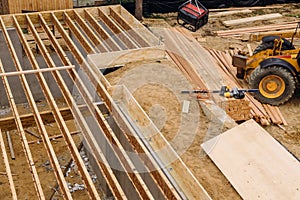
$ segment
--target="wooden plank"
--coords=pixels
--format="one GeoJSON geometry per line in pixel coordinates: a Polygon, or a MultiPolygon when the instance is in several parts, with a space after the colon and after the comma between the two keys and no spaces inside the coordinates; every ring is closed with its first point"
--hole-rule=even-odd
{"type": "MultiPolygon", "coordinates": [[[[89,194],[92,199],[101,199],[89,175],[82,159],[79,153],[75,143],[72,138],[65,122],[64,121],[56,103],[48,85],[42,73],[38,73],[37,78],[40,84],[47,101],[51,108],[53,112],[56,121],[61,131],[64,136],[72,156],[75,161],[84,181],[87,190],[89,194]]],[[[35,39],[41,52],[44,59],[45,59],[46,63],[49,68],[55,68],[55,64],[51,61],[50,54],[48,53],[44,44],[40,38],[33,24],[28,16],[27,17],[29,28],[35,39]]],[[[21,28],[16,25],[16,27],[21,38],[22,44],[26,47],[25,51],[28,57],[33,68],[37,70],[40,68],[29,46],[24,39],[21,28]]],[[[68,91],[67,86],[62,84],[59,82],[57,83],[62,91],[68,91]]],[[[66,192],[64,188],[63,191],[65,198],[70,198],[67,196],[69,191],[66,187],[66,192]]],[[[56,75],[60,74],[56,71],[52,71],[52,74],[56,75]]],[[[50,141],[48,136],[46,142],[50,141]]],[[[65,182],[63,183],[58,183],[64,186],[65,182]]],[[[62,171],[57,169],[58,172],[62,171]]],[[[70,196],[71,200],[73,198],[70,196]]],[[[73,106],[77,104],[73,104],[73,106]]]]}
{"type": "Polygon", "coordinates": [[[53,68],[45,68],[37,70],[25,70],[13,72],[0,73],[0,77],[5,76],[15,76],[23,74],[34,74],[44,72],[50,72],[56,70],[64,70],[72,68],[76,68],[75,67],[74,65],[70,66],[64,66],[53,68]]]}
{"type": "Polygon", "coordinates": [[[81,16],[80,16],[76,10],[73,10],[72,12],[74,15],[75,20],[79,25],[88,37],[90,40],[96,47],[99,46],[99,49],[102,45],[103,47],[103,41],[100,40],[100,39],[87,24],[81,16]]]}
{"type": "Polygon", "coordinates": [[[110,14],[111,17],[118,22],[121,26],[126,32],[128,34],[135,40],[136,40],[138,44],[142,47],[148,47],[150,46],[148,42],[141,37],[130,25],[123,17],[112,8],[109,8],[110,14]]]}
{"type": "MultiPolygon", "coordinates": [[[[97,91],[98,95],[102,97],[105,101],[106,105],[111,109],[111,104],[113,104],[113,101],[101,83],[99,78],[97,78],[97,72],[96,74],[92,71],[87,71],[91,69],[87,69],[83,68],[87,73],[92,83],[95,84],[95,88],[97,88],[97,91]]],[[[162,178],[164,176],[160,173],[155,173],[151,171],[150,172],[151,176],[154,177],[155,181],[157,181],[157,182],[168,198],[176,198],[176,193],[172,190],[172,185],[171,187],[167,180],[162,178]]],[[[72,49],[72,53],[75,55],[78,55],[78,57],[75,57],[78,63],[79,62],[84,60],[83,55],[81,55],[79,51],[71,41],[70,41],[68,42],[67,43],[69,48],[72,49]]],[[[68,65],[70,61],[65,59],[62,55],[61,51],[63,51],[58,48],[56,49],[61,58],[62,62],[66,62],[68,65]]],[[[69,39],[64,33],[63,29],[59,28],[60,24],[55,22],[65,40],[69,40],[69,39]]],[[[146,156],[143,161],[147,164],[147,168],[151,163],[152,166],[148,169],[152,169],[153,163],[148,159],[148,156],[146,156]]],[[[113,137],[112,139],[113,134],[108,130],[104,131],[110,139],[112,141],[113,137]]],[[[133,182],[140,191],[141,193],[141,186],[137,185],[140,184],[134,180],[133,182]]],[[[108,178],[108,183],[112,184],[112,180],[108,178]]],[[[116,188],[114,186],[111,191],[116,192],[116,188]]],[[[103,124],[101,128],[106,128],[105,124],[103,124]]],[[[94,108],[93,109],[93,113],[98,110],[94,108]]],[[[54,44],[55,49],[59,45],[54,44]]],[[[57,21],[54,16],[53,15],[54,21],[57,21]]],[[[131,174],[131,179],[135,179],[131,174]]],[[[108,172],[102,172],[107,175],[108,172]]],[[[101,118],[100,114],[97,119],[101,118]]],[[[86,63],[83,66],[89,65],[86,63]]],[[[143,195],[144,199],[145,198],[147,197],[143,195]]],[[[52,40],[53,43],[56,40],[52,40]]],[[[76,83],[78,83],[78,80],[76,80],[76,83]]],[[[84,92],[81,89],[80,92],[84,92]]],[[[85,97],[88,95],[82,95],[85,97]]],[[[99,123],[102,123],[100,120],[99,123]]],[[[140,150],[141,146],[139,146],[140,150]]],[[[128,134],[123,133],[126,135],[128,134]]],[[[133,134],[128,133],[131,135],[133,134]]],[[[133,144],[137,145],[136,143],[133,144]]],[[[90,105],[90,103],[87,104],[90,105]]],[[[103,168],[102,165],[101,168],[103,168]]],[[[132,138],[131,141],[133,140],[132,138]]],[[[146,150],[145,153],[147,152],[146,150]]]]}
{"type": "MultiPolygon", "coordinates": [[[[7,77],[2,77],[3,82],[8,98],[11,107],[15,118],[19,134],[20,134],[22,138],[22,142],[25,154],[27,158],[27,161],[32,173],[32,176],[36,191],[39,199],[45,199],[45,196],[38,176],[36,167],[35,167],[31,152],[29,148],[25,134],[19,115],[15,102],[11,89],[9,85],[7,77]]],[[[1,17],[0,18],[0,22],[5,41],[7,45],[14,63],[16,67],[20,67],[21,65],[18,59],[18,57],[14,48],[12,42],[1,17]]],[[[2,64],[2,62],[0,62],[0,73],[5,73],[4,68],[2,64]]],[[[20,75],[24,80],[25,76],[26,75],[20,75]]],[[[26,84],[25,80],[22,84],[26,84]]]]}
{"type": "Polygon", "coordinates": [[[17,197],[17,195],[16,190],[14,184],[12,175],[8,159],[3,138],[3,135],[1,129],[0,130],[0,145],[2,153],[2,155],[4,162],[6,170],[6,174],[8,178],[9,183],[12,195],[12,199],[15,200],[19,199],[17,197]]]}
{"type": "Polygon", "coordinates": [[[201,146],[222,172],[241,196],[244,199],[288,199],[293,200],[300,199],[300,162],[292,155],[278,142],[267,132],[253,120],[250,120],[204,143],[201,146]]]}
{"type": "MultiPolygon", "coordinates": [[[[88,54],[92,54],[96,53],[96,52],[89,42],[87,40],[81,33],[79,29],[76,27],[75,23],[74,23],[66,12],[64,12],[65,17],[65,21],[68,26],[69,27],[71,31],[75,36],[83,47],[87,53],[88,54]]],[[[96,47],[97,49],[97,46],[96,47]]]]}
{"type": "Polygon", "coordinates": [[[243,28],[239,28],[228,30],[224,30],[216,31],[217,35],[220,36],[227,36],[236,34],[249,33],[255,33],[259,32],[270,31],[283,30],[296,28],[297,24],[297,22],[287,22],[284,24],[278,24],[259,26],[249,27],[243,28]]]}
{"type": "MultiPolygon", "coordinates": [[[[186,165],[183,160],[179,157],[173,148],[160,131],[158,131],[156,127],[152,125],[147,126],[148,131],[140,131],[140,134],[133,130],[132,131],[133,127],[142,127],[135,123],[143,121],[146,124],[151,124],[150,122],[151,120],[132,95],[125,86],[120,85],[113,88],[121,87],[121,92],[117,93],[120,95],[115,94],[114,97],[120,103],[114,109],[115,116],[114,116],[122,129],[125,130],[125,136],[128,137],[128,141],[133,142],[138,142],[133,146],[139,149],[138,152],[142,153],[146,153],[149,151],[143,152],[143,150],[145,147],[137,145],[140,141],[135,138],[144,138],[148,141],[151,140],[150,145],[147,141],[147,149],[151,145],[151,151],[150,153],[154,151],[157,156],[164,162],[168,162],[168,168],[172,168],[172,171],[168,171],[176,181],[176,183],[184,193],[188,199],[196,199],[211,200],[211,198],[207,192],[203,187],[198,181],[190,170],[186,165]],[[173,162],[169,163],[171,157],[176,158],[173,162]],[[157,133],[153,135],[145,135],[153,132],[157,133]],[[164,148],[164,151],[158,151],[164,148]]],[[[181,198],[170,198],[176,193],[173,191],[165,190],[169,188],[162,188],[172,196],[168,196],[168,199],[183,199],[181,198]]],[[[163,182],[159,182],[159,185],[167,184],[163,182]]],[[[154,171],[152,169],[151,173],[154,171]]]]}
{"type": "Polygon", "coordinates": [[[16,13],[20,13],[23,11],[21,10],[32,11],[41,11],[54,10],[69,9],[73,8],[73,0],[47,1],[49,0],[21,0],[23,1],[17,0],[8,0],[8,6],[10,11],[9,13],[11,14],[16,13]]]}
{"type": "Polygon", "coordinates": [[[283,16],[279,13],[274,13],[270,14],[262,15],[251,17],[243,18],[232,20],[223,21],[223,24],[226,26],[231,26],[235,25],[244,24],[256,21],[263,20],[267,20],[274,19],[282,17],[283,16]]]}
{"type": "MultiPolygon", "coordinates": [[[[72,197],[67,185],[57,157],[55,153],[54,149],[49,139],[47,131],[40,114],[34,98],[24,74],[23,74],[19,76],[22,83],[23,89],[27,98],[29,104],[34,114],[35,121],[39,131],[41,134],[44,144],[46,150],[52,167],[55,175],[57,179],[58,183],[63,194],[65,199],[72,199],[72,197]]],[[[21,42],[26,53],[29,59],[33,59],[34,56],[29,46],[26,42],[26,40],[16,18],[14,18],[15,25],[21,42]]],[[[15,60],[16,66],[15,66],[18,71],[22,71],[22,67],[19,63],[18,58],[14,58],[15,60]]],[[[26,15],[27,20],[30,26],[29,27],[31,30],[32,33],[32,27],[33,25],[28,15],[26,15]]],[[[42,90],[46,89],[45,88],[44,89],[42,85],[42,90]]],[[[41,72],[37,73],[41,75],[41,72]]]]}
{"type": "MultiPolygon", "coordinates": [[[[82,95],[90,110],[93,117],[99,122],[100,128],[107,138],[109,142],[107,147],[112,149],[112,152],[115,153],[117,162],[120,162],[121,166],[124,170],[125,173],[129,178],[136,189],[139,195],[143,199],[153,199],[153,197],[143,180],[139,173],[135,173],[135,167],[131,160],[126,153],[124,149],[116,138],[115,134],[112,131],[109,126],[104,117],[101,113],[99,109],[92,101],[93,98],[87,93],[88,90],[84,87],[84,83],[80,79],[75,70],[74,72],[70,73],[74,80],[75,84],[82,95]],[[111,144],[116,146],[119,148],[114,148],[111,144]]],[[[56,77],[57,82],[61,83],[61,81],[56,77]]],[[[46,50],[42,43],[39,44],[46,50]]],[[[54,63],[49,63],[50,65],[54,65],[54,63]]],[[[90,133],[90,137],[92,138],[92,133],[90,133]]],[[[46,54],[42,53],[45,58],[46,54]]],[[[46,58],[47,61],[51,58],[46,58]]]]}
{"type": "Polygon", "coordinates": [[[237,14],[248,14],[253,12],[253,11],[249,9],[245,9],[243,10],[236,10],[226,11],[210,14],[209,13],[209,17],[216,17],[225,16],[237,14]]]}
{"type": "MultiPolygon", "coordinates": [[[[52,136],[49,137],[50,140],[56,140],[54,139],[64,138],[64,137],[61,133],[60,135],[56,135],[52,136]]],[[[32,144],[39,143],[43,142],[43,140],[39,139],[37,140],[29,141],[28,144],[32,144]]],[[[70,135],[76,135],[82,133],[79,131],[74,131],[76,132],[71,132],[70,135]]]]}
{"type": "Polygon", "coordinates": [[[256,21],[263,20],[267,20],[274,19],[282,17],[282,15],[278,13],[273,13],[271,14],[261,15],[253,17],[249,17],[237,19],[231,20],[223,21],[223,24],[226,26],[232,26],[242,24],[244,24],[256,21]]]}
{"type": "Polygon", "coordinates": [[[85,16],[85,18],[88,22],[103,40],[103,43],[106,45],[103,45],[105,49],[103,52],[107,52],[108,51],[106,47],[104,46],[108,46],[111,49],[119,49],[118,45],[116,44],[114,40],[112,40],[108,33],[104,29],[98,22],[90,13],[88,10],[84,10],[85,16]]]}
{"type": "Polygon", "coordinates": [[[98,7],[99,15],[99,16],[101,19],[115,35],[115,36],[119,38],[122,43],[126,46],[126,48],[130,49],[134,49],[138,47],[137,44],[134,43],[131,38],[129,38],[119,26],[117,26],[115,22],[104,12],[99,8],[98,7]]]}
{"type": "MultiPolygon", "coordinates": [[[[68,104],[70,107],[73,114],[80,126],[83,134],[85,134],[86,139],[89,147],[92,152],[96,157],[96,160],[100,170],[107,182],[113,194],[116,199],[126,199],[125,193],[120,185],[117,180],[111,168],[108,168],[109,165],[107,160],[104,156],[100,151],[99,146],[95,145],[96,140],[92,137],[93,135],[87,125],[77,106],[73,106],[77,104],[76,103],[66,86],[62,87],[65,84],[62,78],[59,74],[54,74],[54,77],[59,84],[68,104]]],[[[71,49],[73,54],[78,63],[83,64],[84,59],[77,48],[76,48],[74,44],[65,31],[54,14],[52,12],[52,17],[55,25],[58,30],[67,43],[69,48],[71,49]]],[[[44,30],[47,34],[50,40],[61,60],[65,64],[72,64],[68,58],[65,54],[58,42],[55,38],[42,16],[40,14],[41,24],[44,30]]],[[[47,64],[53,67],[55,65],[49,56],[42,55],[48,60],[47,64]]],[[[75,79],[75,84],[77,84],[82,80],[74,76],[70,76],[75,79]]],[[[84,167],[82,170],[86,170],[83,172],[89,174],[84,167]]],[[[88,179],[88,183],[86,180],[86,184],[92,184],[88,179]]],[[[80,159],[76,162],[82,162],[80,159]]],[[[42,44],[40,45],[44,48],[42,44]]]]}

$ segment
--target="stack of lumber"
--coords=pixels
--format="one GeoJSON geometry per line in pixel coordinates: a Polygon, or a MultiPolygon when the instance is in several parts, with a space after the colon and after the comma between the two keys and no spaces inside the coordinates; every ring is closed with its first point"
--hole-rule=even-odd
{"type": "MultiPolygon", "coordinates": [[[[214,33],[218,36],[223,37],[228,37],[241,38],[247,34],[250,40],[251,38],[251,35],[255,35],[253,37],[258,34],[261,34],[265,32],[269,35],[272,34],[270,31],[288,31],[293,33],[297,25],[297,22],[293,21],[295,22],[289,22],[282,24],[277,24],[262,26],[258,26],[242,28],[231,29],[229,30],[223,30],[217,31],[214,33]]],[[[259,39],[258,37],[257,41],[259,39]]]]}
{"type": "MultiPolygon", "coordinates": [[[[165,43],[167,47],[167,52],[170,57],[181,71],[196,85],[195,89],[218,90],[225,84],[223,81],[224,78],[218,73],[216,75],[216,69],[218,68],[218,64],[205,48],[204,48],[194,39],[191,40],[191,33],[180,30],[182,29],[175,28],[170,31],[166,32],[165,39],[165,43]],[[183,36],[187,35],[187,37],[183,36]]],[[[209,98],[213,100],[216,104],[225,110],[226,112],[233,120],[238,121],[248,120],[250,117],[250,108],[247,102],[240,100],[235,99],[233,100],[229,100],[217,94],[215,95],[205,95],[200,98],[205,99],[209,98]]]]}
{"type": "MultiPolygon", "coordinates": [[[[194,39],[193,41],[190,32],[183,31],[179,28],[174,28],[165,33],[165,43],[167,47],[167,52],[171,58],[182,72],[197,86],[202,89],[214,90],[219,89],[222,85],[226,85],[232,88],[235,87],[246,89],[248,88],[248,84],[244,81],[236,78],[236,69],[232,64],[232,55],[234,54],[234,50],[224,52],[211,49],[205,49],[194,39]]],[[[223,108],[230,117],[237,121],[248,120],[249,116],[264,125],[269,125],[271,122],[277,124],[287,124],[278,107],[267,105],[263,105],[255,99],[250,94],[246,94],[245,100],[228,100],[219,96],[213,96],[212,98],[219,106],[223,108]]]]}
{"type": "Polygon", "coordinates": [[[249,105],[250,102],[248,100],[242,99],[235,99],[233,100],[232,99],[225,101],[221,102],[220,106],[233,120],[238,121],[242,121],[249,120],[251,117],[250,112],[251,114],[251,108],[249,105]]]}
{"type": "MultiPolygon", "coordinates": [[[[226,52],[214,50],[215,49],[208,49],[208,51],[215,59],[218,64],[219,68],[219,73],[221,73],[227,85],[231,87],[236,87],[246,89],[248,88],[248,84],[245,81],[237,79],[235,75],[236,73],[236,69],[232,64],[232,54],[234,54],[234,51],[226,51],[226,52]]],[[[287,125],[286,121],[282,115],[278,107],[262,104],[255,99],[250,94],[246,94],[246,95],[245,99],[249,101],[251,116],[253,118],[257,121],[264,125],[268,125],[271,122],[275,124],[282,124],[287,125]]]]}

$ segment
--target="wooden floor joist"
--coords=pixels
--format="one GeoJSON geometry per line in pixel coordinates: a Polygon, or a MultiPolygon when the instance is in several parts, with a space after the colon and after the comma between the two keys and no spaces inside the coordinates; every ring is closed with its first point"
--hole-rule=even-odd
{"type": "MultiPolygon", "coordinates": [[[[5,90],[8,97],[9,103],[13,113],[17,127],[18,132],[20,135],[23,147],[28,164],[31,171],[34,184],[37,194],[38,198],[41,199],[45,199],[44,192],[43,192],[39,177],[38,178],[37,170],[34,164],[31,152],[26,138],[24,129],[21,122],[19,113],[15,102],[7,77],[3,75],[2,79],[5,90]]],[[[9,50],[12,56],[12,57],[17,58],[16,53],[12,47],[12,43],[9,37],[3,21],[0,17],[1,28],[4,35],[5,40],[8,45],[9,50]]],[[[5,73],[4,68],[2,64],[2,61],[0,61],[0,73],[5,73]]],[[[15,63],[16,66],[20,66],[20,63],[15,63]]],[[[13,62],[17,62],[16,58],[13,62]]],[[[24,74],[22,75],[23,74],[19,75],[24,77],[24,74]]]]}
{"type": "MultiPolygon", "coordinates": [[[[91,199],[100,199],[100,192],[94,184],[72,137],[72,133],[65,120],[74,120],[86,143],[86,148],[90,150],[92,156],[96,163],[94,167],[98,170],[115,199],[128,199],[132,198],[141,199],[180,199],[185,196],[174,180],[167,171],[162,169],[158,161],[150,151],[145,141],[138,137],[125,118],[107,90],[111,85],[105,85],[101,82],[104,78],[99,69],[91,67],[86,60],[86,55],[90,54],[125,50],[156,46],[158,39],[135,19],[120,6],[109,6],[104,8],[85,8],[73,10],[51,11],[5,16],[0,16],[0,25],[5,43],[9,50],[15,68],[12,72],[10,66],[0,66],[0,74],[8,101],[13,117],[0,118],[0,123],[2,130],[8,130],[17,129],[21,140],[38,199],[46,199],[40,179],[30,150],[29,145],[38,141],[27,142],[24,127],[38,127],[38,133],[35,137],[40,136],[57,182],[64,199],[76,199],[71,194],[54,150],[55,144],[50,142],[52,138],[61,137],[77,167],[86,189],[86,195],[91,199]],[[32,113],[20,116],[16,103],[15,94],[12,85],[7,78],[14,78],[21,84],[21,88],[32,113]],[[45,99],[50,111],[41,112],[35,99],[35,91],[30,86],[30,77],[34,77],[36,85],[45,99]],[[67,104],[67,108],[60,109],[55,99],[52,84],[58,89],[63,101],[67,104]],[[60,134],[50,137],[45,127],[47,123],[55,124],[58,128],[60,134]],[[15,47],[18,43],[24,52],[25,58],[29,65],[23,68],[22,62],[15,47]],[[78,95],[85,104],[78,105],[67,82],[71,82],[73,88],[78,91],[78,95]],[[103,101],[104,112],[95,101],[95,98],[88,87],[92,87],[98,99],[103,101]],[[106,117],[107,111],[119,130],[117,134],[106,117]],[[126,148],[132,149],[135,154],[142,154],[142,157],[132,158],[126,148]],[[83,80],[78,69],[84,72],[89,81],[83,80]],[[138,170],[141,163],[146,171],[141,173],[138,170]],[[116,163],[121,172],[113,168],[116,163]],[[33,41],[36,45],[33,49],[30,45],[33,41]],[[48,77],[54,80],[50,86],[48,77]],[[97,139],[97,135],[101,135],[101,140],[97,139]],[[88,119],[93,120],[92,124],[88,119]],[[50,42],[50,47],[46,41],[50,42]]],[[[11,187],[12,196],[19,196],[18,191],[14,189],[10,171],[6,171],[11,187]]],[[[194,177],[180,159],[178,166],[188,177],[194,177]]],[[[203,189],[197,181],[197,186],[194,192],[194,198],[199,188],[202,196],[203,189]]]]}
{"type": "Polygon", "coordinates": [[[6,151],[4,142],[3,137],[3,135],[1,129],[0,130],[0,147],[2,152],[2,156],[3,158],[6,170],[6,173],[9,183],[12,195],[12,199],[14,200],[18,200],[17,195],[13,179],[10,167],[7,154],[6,151]]]}

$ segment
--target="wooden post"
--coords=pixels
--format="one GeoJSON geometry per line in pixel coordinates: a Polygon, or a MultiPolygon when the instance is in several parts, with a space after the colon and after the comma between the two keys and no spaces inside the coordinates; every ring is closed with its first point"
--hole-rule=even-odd
{"type": "Polygon", "coordinates": [[[138,20],[142,20],[143,14],[143,0],[136,0],[135,3],[136,1],[135,6],[135,16],[138,20]]]}

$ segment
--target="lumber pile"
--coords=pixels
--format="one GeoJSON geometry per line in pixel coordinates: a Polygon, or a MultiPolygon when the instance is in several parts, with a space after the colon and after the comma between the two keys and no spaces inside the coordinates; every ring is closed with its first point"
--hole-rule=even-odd
{"type": "Polygon", "coordinates": [[[248,100],[242,99],[236,99],[232,100],[231,98],[231,100],[223,101],[220,106],[233,120],[238,121],[243,121],[248,120],[251,118],[250,111],[251,113],[251,108],[249,105],[250,102],[248,100]]]}
{"type": "MultiPolygon", "coordinates": [[[[225,52],[212,49],[204,49],[195,39],[191,40],[192,36],[189,32],[183,31],[179,28],[174,28],[165,33],[165,43],[167,47],[167,53],[182,72],[198,87],[202,89],[214,90],[219,89],[222,85],[226,85],[232,88],[236,87],[239,88],[248,89],[248,84],[244,81],[236,78],[236,69],[232,64],[232,55],[235,54],[235,50],[225,51],[225,52]]],[[[236,121],[242,121],[252,118],[263,125],[269,125],[270,123],[279,124],[287,124],[278,107],[267,105],[263,105],[255,99],[250,94],[246,94],[246,98],[242,100],[234,99],[228,99],[218,96],[214,96],[208,97],[213,99],[230,117],[236,121]]]]}
{"type": "MultiPolygon", "coordinates": [[[[246,95],[245,99],[249,101],[249,102],[251,117],[252,118],[264,125],[268,125],[271,122],[275,124],[282,124],[287,125],[287,123],[280,111],[278,107],[262,104],[255,99],[250,94],[246,94],[246,95]]],[[[235,87],[247,89],[248,88],[248,84],[244,81],[236,78],[235,73],[236,75],[236,69],[232,64],[232,55],[234,54],[234,50],[225,52],[219,51],[212,49],[208,49],[208,51],[215,59],[218,64],[219,68],[219,73],[221,73],[227,85],[231,87],[235,87]]]]}
{"type": "Polygon", "coordinates": [[[258,26],[242,28],[231,29],[229,30],[223,30],[217,31],[214,33],[218,36],[223,37],[229,37],[242,38],[244,34],[245,35],[257,34],[259,33],[273,31],[284,31],[291,30],[294,32],[295,29],[297,25],[297,22],[295,21],[293,22],[291,22],[283,24],[277,24],[262,26],[258,26]]]}

